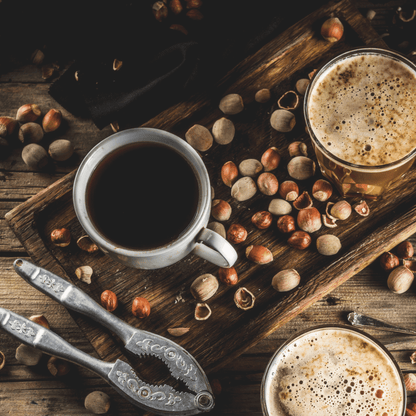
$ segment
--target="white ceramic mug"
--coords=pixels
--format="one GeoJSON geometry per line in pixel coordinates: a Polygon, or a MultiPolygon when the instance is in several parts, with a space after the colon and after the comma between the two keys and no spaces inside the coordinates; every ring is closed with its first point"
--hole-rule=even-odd
{"type": "Polygon", "coordinates": [[[206,228],[209,220],[211,208],[211,188],[207,170],[199,154],[184,140],[168,132],[151,128],[135,128],[113,134],[99,143],[89,152],[80,165],[74,181],[73,192],[73,200],[75,212],[81,225],[90,238],[107,254],[115,260],[130,267],[141,269],[155,269],[164,267],[174,264],[192,252],[202,258],[221,267],[231,267],[237,259],[237,254],[231,244],[218,234],[206,228]],[[179,236],[174,241],[162,246],[146,250],[128,249],[120,246],[109,240],[96,228],[91,220],[87,206],[87,189],[89,181],[96,168],[114,151],[128,145],[139,142],[146,143],[155,143],[170,147],[182,156],[191,167],[198,183],[199,197],[196,212],[192,220],[179,236]]]}

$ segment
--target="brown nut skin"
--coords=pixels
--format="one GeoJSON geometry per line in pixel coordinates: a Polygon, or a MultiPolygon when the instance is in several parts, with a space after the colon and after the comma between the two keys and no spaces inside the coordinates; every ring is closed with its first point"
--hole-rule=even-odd
{"type": "Polygon", "coordinates": [[[302,230],[306,232],[311,233],[318,231],[322,225],[321,215],[318,210],[314,206],[309,208],[301,209],[298,214],[297,219],[297,223],[299,227],[302,230]]]}
{"type": "Polygon", "coordinates": [[[211,215],[218,221],[225,221],[229,219],[231,215],[232,211],[232,209],[229,203],[223,200],[217,199],[216,199],[212,201],[211,211],[211,215]]]}
{"type": "Polygon", "coordinates": [[[279,165],[281,159],[281,155],[279,153],[277,148],[275,147],[271,147],[265,151],[261,157],[260,161],[264,168],[264,171],[267,172],[271,171],[277,168],[279,165]]]}
{"type": "Polygon", "coordinates": [[[51,356],[48,361],[47,366],[48,369],[51,374],[56,377],[61,377],[69,373],[71,367],[69,362],[59,358],[52,356],[51,356]]]}
{"type": "Polygon", "coordinates": [[[239,172],[237,167],[235,163],[231,161],[228,161],[222,166],[221,171],[221,176],[223,183],[227,186],[231,188],[233,184],[234,184],[238,177],[239,172]]]}
{"type": "Polygon", "coordinates": [[[1,117],[0,118],[0,136],[2,137],[6,137],[12,135],[18,125],[18,124],[17,120],[11,117],[5,116],[1,117]]]}
{"type": "Polygon", "coordinates": [[[380,257],[379,262],[381,267],[386,271],[390,271],[399,266],[400,262],[399,258],[397,256],[390,252],[384,252],[380,257]]]}
{"type": "Polygon", "coordinates": [[[169,5],[169,7],[173,14],[177,15],[178,14],[182,12],[183,8],[182,4],[181,4],[180,0],[170,0],[169,5]]]}
{"type": "Polygon", "coordinates": [[[100,298],[101,300],[101,304],[104,308],[110,312],[112,312],[117,308],[118,304],[118,300],[116,294],[110,290],[106,290],[104,291],[103,291],[100,298]]]}
{"type": "Polygon", "coordinates": [[[220,267],[218,273],[218,277],[220,281],[228,286],[232,286],[237,284],[238,282],[238,275],[235,268],[233,267],[228,268],[224,268],[220,267]]]}
{"type": "Polygon", "coordinates": [[[311,245],[312,241],[312,240],[311,236],[307,233],[303,231],[295,231],[289,238],[287,241],[288,245],[294,248],[301,250],[303,250],[307,248],[311,245]]]}
{"type": "Polygon", "coordinates": [[[327,181],[323,179],[318,179],[314,184],[312,188],[312,196],[317,200],[322,202],[326,201],[331,197],[333,192],[333,188],[331,184],[327,181]]]}
{"type": "Polygon", "coordinates": [[[326,20],[321,27],[321,34],[324,39],[330,42],[335,42],[339,41],[342,37],[344,33],[344,28],[340,20],[336,17],[333,17],[326,20]]]}
{"type": "Polygon", "coordinates": [[[136,297],[133,302],[132,305],[132,311],[133,315],[141,319],[143,319],[149,316],[151,311],[151,307],[149,301],[146,299],[142,297],[136,297]]]}
{"type": "Polygon", "coordinates": [[[265,103],[269,101],[271,97],[271,93],[269,89],[265,88],[256,92],[256,93],[254,98],[256,102],[261,103],[265,103]]]}
{"type": "Polygon", "coordinates": [[[279,188],[279,195],[284,199],[287,201],[293,201],[297,199],[299,195],[299,188],[297,184],[293,181],[287,180],[289,181],[286,181],[282,182],[279,188]]]}
{"type": "Polygon", "coordinates": [[[239,244],[247,239],[247,231],[242,225],[238,224],[231,224],[231,225],[227,231],[227,238],[231,243],[235,244],[239,244]]]}
{"type": "Polygon", "coordinates": [[[50,329],[50,327],[49,323],[44,315],[33,315],[28,319],[48,329],[50,329]]]}
{"type": "Polygon", "coordinates": [[[394,293],[401,294],[407,291],[410,287],[413,282],[414,278],[413,274],[407,267],[403,266],[399,266],[390,272],[387,281],[388,288],[394,293]]]}
{"type": "Polygon", "coordinates": [[[251,221],[257,228],[262,230],[267,228],[271,226],[273,218],[272,214],[270,212],[266,211],[259,211],[252,216],[251,221]]]}
{"type": "Polygon", "coordinates": [[[204,16],[203,15],[199,10],[195,9],[189,9],[191,10],[187,11],[186,16],[192,20],[196,20],[197,21],[202,20],[204,16]]]}
{"type": "Polygon", "coordinates": [[[399,244],[396,248],[396,252],[398,257],[403,259],[407,259],[413,257],[414,251],[413,244],[409,241],[403,241],[403,242],[399,244]]]}
{"type": "Polygon", "coordinates": [[[280,232],[285,233],[290,233],[296,230],[295,218],[289,215],[284,215],[277,220],[277,228],[280,232]]]}
{"type": "Polygon", "coordinates": [[[37,120],[41,115],[41,111],[40,107],[36,104],[25,104],[20,107],[17,111],[16,118],[16,120],[22,123],[32,122],[37,120]]]}
{"type": "Polygon", "coordinates": [[[110,408],[110,397],[106,393],[99,391],[94,391],[86,396],[84,403],[85,408],[89,411],[95,414],[103,414],[107,413],[110,408]]]}
{"type": "Polygon", "coordinates": [[[263,172],[265,173],[260,174],[258,178],[257,179],[257,186],[260,192],[265,195],[270,196],[274,195],[278,192],[279,184],[278,180],[274,174],[267,172],[263,172]]]}
{"type": "Polygon", "coordinates": [[[274,260],[273,259],[273,255],[271,251],[265,247],[260,245],[251,245],[246,248],[246,258],[258,264],[265,264],[269,263],[274,260]]]}
{"type": "MultiPolygon", "coordinates": [[[[406,391],[413,392],[411,391],[416,391],[416,374],[412,373],[407,373],[403,375],[404,383],[405,383],[406,391]]],[[[408,416],[408,412],[406,410],[406,416],[408,416]]]]}
{"type": "Polygon", "coordinates": [[[56,229],[52,231],[51,236],[51,240],[54,245],[61,247],[65,247],[69,245],[71,240],[71,234],[69,230],[65,228],[60,228],[62,229],[56,229]]]}
{"type": "Polygon", "coordinates": [[[46,114],[43,119],[42,122],[42,126],[45,133],[48,133],[56,130],[60,127],[62,120],[62,115],[61,111],[54,109],[50,109],[46,114]]]}

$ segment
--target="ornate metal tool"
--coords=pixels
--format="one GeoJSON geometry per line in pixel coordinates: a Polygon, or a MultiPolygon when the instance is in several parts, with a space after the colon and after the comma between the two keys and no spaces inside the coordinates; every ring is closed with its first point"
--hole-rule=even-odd
{"type": "Polygon", "coordinates": [[[214,399],[211,388],[205,373],[193,357],[183,348],[169,339],[132,327],[103,308],[77,287],[58,276],[25,260],[17,259],[14,263],[15,271],[31,285],[68,308],[92,318],[116,334],[124,343],[126,349],[137,355],[154,355],[165,363],[174,377],[183,381],[192,393],[177,391],[168,385],[150,385],[140,379],[131,366],[123,361],[118,360],[114,363],[108,363],[97,359],[77,349],[51,331],[6,309],[0,308],[0,327],[26,344],[50,354],[83,366],[98,374],[110,383],[118,392],[135,405],[153,413],[164,415],[192,415],[210,411],[214,406],[214,399]]]}

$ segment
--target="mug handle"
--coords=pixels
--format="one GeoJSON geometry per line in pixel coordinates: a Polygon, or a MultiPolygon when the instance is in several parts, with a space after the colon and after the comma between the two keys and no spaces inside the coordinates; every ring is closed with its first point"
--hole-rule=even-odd
{"type": "Polygon", "coordinates": [[[231,244],[225,239],[217,233],[207,228],[202,228],[202,229],[196,238],[197,242],[193,250],[193,253],[202,258],[220,267],[228,268],[233,266],[238,257],[237,253],[231,244]]]}

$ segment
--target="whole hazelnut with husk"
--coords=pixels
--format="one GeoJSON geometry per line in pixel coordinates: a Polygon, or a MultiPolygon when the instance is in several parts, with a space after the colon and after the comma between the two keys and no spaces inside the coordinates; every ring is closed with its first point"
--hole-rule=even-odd
{"type": "Polygon", "coordinates": [[[208,304],[201,302],[202,303],[197,303],[195,308],[194,315],[195,319],[198,320],[203,321],[201,320],[206,320],[211,316],[212,312],[208,304]]]}
{"type": "Polygon", "coordinates": [[[297,219],[297,223],[300,229],[308,233],[312,233],[317,231],[321,228],[322,224],[321,215],[318,210],[314,206],[309,208],[301,209],[298,214],[297,219]]]}
{"type": "Polygon", "coordinates": [[[242,97],[238,94],[232,93],[234,94],[229,94],[225,96],[221,99],[219,104],[219,108],[224,114],[229,115],[234,115],[239,113],[244,109],[244,105],[242,97]]]}
{"type": "Polygon", "coordinates": [[[223,182],[227,187],[229,185],[230,189],[237,179],[239,174],[238,169],[234,162],[230,161],[228,161],[222,166],[221,171],[221,178],[223,182]]]}
{"type": "Polygon", "coordinates": [[[223,200],[219,199],[216,199],[212,201],[211,210],[211,214],[216,220],[221,221],[225,221],[229,219],[231,215],[232,211],[232,209],[229,203],[223,200]]]}
{"type": "Polygon", "coordinates": [[[116,294],[110,290],[104,290],[100,296],[101,304],[107,311],[112,312],[117,308],[118,304],[118,300],[116,294]]]}
{"type": "Polygon", "coordinates": [[[289,157],[303,156],[308,157],[307,146],[304,142],[298,141],[294,141],[296,142],[292,142],[288,147],[289,157]]]}
{"type": "Polygon", "coordinates": [[[265,88],[263,89],[259,89],[261,90],[257,91],[254,98],[256,102],[261,103],[265,103],[269,101],[271,97],[271,94],[269,89],[265,88]]]}
{"type": "Polygon", "coordinates": [[[314,161],[308,157],[302,156],[296,156],[290,160],[287,166],[288,172],[291,177],[298,180],[305,180],[311,178],[315,173],[316,166],[314,161]]]}
{"type": "Polygon", "coordinates": [[[32,143],[25,146],[22,151],[22,158],[25,164],[30,168],[36,170],[40,170],[47,166],[49,160],[48,158],[48,154],[45,149],[41,146],[35,143],[32,143]]]}
{"type": "Polygon", "coordinates": [[[274,199],[269,203],[268,210],[268,211],[272,213],[274,215],[278,215],[278,216],[290,214],[292,211],[292,206],[286,201],[282,199],[274,199]]]}
{"type": "Polygon", "coordinates": [[[241,175],[241,176],[245,176],[254,177],[260,172],[262,171],[263,167],[263,165],[258,160],[254,159],[248,159],[244,160],[240,163],[238,168],[241,175]]]}
{"type": "Polygon", "coordinates": [[[52,142],[49,147],[48,152],[52,159],[59,162],[68,160],[73,154],[74,150],[73,143],[68,140],[63,139],[59,139],[52,142]]]}
{"type": "Polygon", "coordinates": [[[53,376],[60,377],[65,375],[68,374],[71,368],[70,363],[66,361],[56,357],[51,356],[48,361],[47,366],[47,367],[49,371],[53,376]]]}
{"type": "Polygon", "coordinates": [[[252,261],[257,264],[261,264],[261,265],[269,263],[274,260],[273,259],[273,255],[271,251],[265,247],[261,245],[251,245],[246,248],[246,252],[245,253],[248,260],[252,261]]]}
{"type": "Polygon", "coordinates": [[[276,194],[278,190],[279,184],[278,180],[275,175],[269,172],[265,172],[261,174],[260,174],[258,178],[257,179],[257,186],[260,192],[265,195],[270,196],[276,194]]]}
{"type": "Polygon", "coordinates": [[[88,265],[86,266],[81,266],[76,269],[75,272],[76,275],[79,280],[87,284],[91,284],[91,278],[93,273],[93,269],[89,266],[88,265]]]}
{"type": "Polygon", "coordinates": [[[286,292],[291,290],[298,286],[300,282],[300,276],[298,272],[294,269],[286,269],[288,270],[283,270],[274,275],[272,282],[272,286],[276,291],[281,292],[286,292]]]}
{"type": "Polygon", "coordinates": [[[209,299],[214,296],[218,289],[219,283],[216,277],[209,273],[207,273],[202,275],[195,279],[190,288],[191,293],[196,300],[203,302],[209,299]]]}
{"type": "Polygon", "coordinates": [[[256,194],[257,189],[255,181],[250,177],[243,177],[235,182],[231,189],[231,193],[232,197],[241,202],[248,200],[256,194]]]}
{"type": "Polygon", "coordinates": [[[296,124],[296,120],[295,115],[291,112],[287,110],[283,109],[279,109],[274,111],[271,116],[270,121],[271,125],[276,131],[285,133],[286,132],[290,132],[294,128],[296,124]]]}
{"type": "Polygon", "coordinates": [[[25,345],[26,344],[20,344],[16,350],[15,359],[20,363],[27,366],[33,366],[37,365],[40,361],[43,355],[42,351],[33,347],[25,345]]]}
{"type": "Polygon", "coordinates": [[[1,118],[0,116],[0,137],[7,137],[13,134],[18,124],[17,120],[11,117],[6,116],[2,116],[1,118]]]}
{"type": "Polygon", "coordinates": [[[390,271],[394,269],[399,266],[400,262],[399,258],[394,254],[390,252],[385,252],[380,256],[379,261],[381,267],[386,271],[390,271]]]}
{"type": "Polygon", "coordinates": [[[294,201],[293,202],[293,206],[297,209],[299,210],[312,207],[313,206],[313,202],[308,192],[306,191],[305,191],[294,201]]]}
{"type": "Polygon", "coordinates": [[[133,300],[132,307],[132,311],[133,315],[141,319],[143,319],[149,316],[151,311],[151,307],[149,301],[146,299],[142,297],[137,297],[133,300]]]}
{"type": "Polygon", "coordinates": [[[6,363],[6,359],[4,354],[1,350],[0,353],[0,371],[4,368],[6,363]]]}
{"type": "Polygon", "coordinates": [[[255,301],[255,296],[249,290],[244,287],[238,289],[235,293],[234,297],[234,301],[236,305],[239,309],[246,310],[248,310],[254,307],[255,301]]]}
{"type": "Polygon", "coordinates": [[[312,188],[312,196],[317,200],[322,202],[326,201],[332,196],[333,190],[331,183],[323,179],[318,179],[314,184],[312,188]]]}
{"type": "Polygon", "coordinates": [[[292,181],[288,180],[290,181],[285,181],[280,184],[279,191],[279,195],[284,199],[287,201],[293,201],[297,199],[299,195],[299,188],[296,182],[292,181]]]}
{"type": "Polygon", "coordinates": [[[293,248],[300,249],[298,250],[303,250],[309,247],[312,242],[311,236],[306,232],[302,231],[294,231],[287,241],[288,245],[293,248]]]}
{"type": "Polygon", "coordinates": [[[202,152],[206,151],[212,147],[213,141],[213,137],[207,128],[198,124],[193,125],[185,134],[185,138],[188,143],[195,149],[202,152]]]}
{"type": "Polygon", "coordinates": [[[252,216],[251,221],[257,228],[262,230],[267,228],[271,226],[273,218],[271,213],[267,211],[259,211],[252,216]]]}
{"type": "Polygon", "coordinates": [[[40,314],[41,315],[33,315],[28,319],[48,329],[50,329],[50,327],[49,323],[44,315],[40,314]]]}
{"type": "Polygon", "coordinates": [[[103,414],[107,413],[110,408],[110,397],[106,393],[99,391],[94,391],[86,396],[84,403],[86,409],[94,414],[103,414]]]}
{"type": "Polygon", "coordinates": [[[16,119],[16,120],[22,123],[32,122],[37,120],[41,115],[41,111],[40,107],[36,104],[26,104],[22,106],[17,110],[16,119]]]}
{"type": "Polygon", "coordinates": [[[297,80],[295,87],[299,94],[304,95],[306,91],[309,84],[310,84],[310,80],[305,78],[304,78],[297,80]]]}
{"type": "Polygon", "coordinates": [[[49,133],[54,131],[56,130],[60,127],[62,120],[62,115],[61,111],[54,109],[50,109],[46,114],[43,119],[42,122],[42,126],[45,133],[49,133]]]}
{"type": "Polygon", "coordinates": [[[396,250],[397,256],[402,259],[407,259],[413,257],[414,253],[414,249],[412,243],[409,241],[404,241],[397,245],[396,250]]]}
{"type": "Polygon", "coordinates": [[[93,253],[99,250],[99,247],[91,240],[89,236],[85,235],[83,236],[82,236],[77,240],[77,244],[80,249],[89,253],[93,253]]]}
{"type": "Polygon", "coordinates": [[[190,328],[188,327],[179,327],[175,328],[168,328],[167,330],[170,335],[177,337],[183,336],[185,334],[189,332],[190,328]]]}
{"type": "Polygon", "coordinates": [[[270,147],[262,154],[261,159],[260,161],[264,168],[264,171],[268,172],[273,170],[277,168],[280,162],[281,158],[277,148],[275,147],[270,147]]]}
{"type": "Polygon", "coordinates": [[[58,229],[54,229],[51,233],[51,239],[52,243],[59,247],[66,247],[70,244],[71,240],[71,235],[70,231],[66,228],[62,228],[58,229]]]}
{"type": "Polygon", "coordinates": [[[23,143],[38,143],[42,140],[44,136],[44,132],[42,128],[39,124],[33,122],[29,122],[22,125],[19,130],[18,135],[19,140],[23,143]]]}
{"type": "Polygon", "coordinates": [[[393,293],[401,294],[407,291],[410,287],[413,282],[414,278],[413,274],[407,267],[403,266],[399,266],[391,271],[388,277],[387,282],[388,287],[393,293]]]}
{"type": "Polygon", "coordinates": [[[227,231],[227,238],[231,243],[235,244],[239,244],[247,239],[247,230],[240,224],[231,224],[231,225],[227,231]]]}
{"type": "Polygon", "coordinates": [[[320,254],[327,256],[329,256],[337,254],[341,248],[341,243],[338,237],[330,234],[326,234],[318,237],[316,243],[317,249],[320,254]]]}
{"type": "Polygon", "coordinates": [[[212,222],[210,222],[207,226],[208,229],[210,229],[218,234],[225,239],[226,237],[226,231],[224,225],[218,222],[214,221],[212,222]]]}
{"type": "Polygon", "coordinates": [[[285,215],[280,217],[277,221],[277,228],[280,232],[285,233],[290,233],[296,230],[295,220],[294,217],[293,217],[289,215],[285,215]]]}
{"type": "Polygon", "coordinates": [[[298,94],[294,91],[287,91],[279,98],[277,103],[278,103],[279,108],[289,110],[295,110],[299,105],[299,98],[298,94]]]}
{"type": "Polygon", "coordinates": [[[225,145],[231,143],[235,135],[235,127],[232,121],[228,119],[223,117],[215,122],[212,128],[212,134],[216,142],[221,145],[225,145]]]}
{"type": "Polygon", "coordinates": [[[228,286],[230,286],[234,285],[238,283],[238,275],[235,268],[233,267],[228,268],[224,268],[220,267],[218,272],[218,276],[220,281],[228,286]]]}
{"type": "Polygon", "coordinates": [[[344,32],[344,28],[343,25],[340,20],[336,17],[331,17],[325,21],[321,27],[321,34],[324,39],[330,42],[335,42],[339,41],[342,37],[344,32]]]}
{"type": "Polygon", "coordinates": [[[341,220],[345,220],[346,219],[351,215],[352,209],[351,205],[346,201],[342,200],[337,202],[332,206],[330,210],[330,214],[337,219],[341,220]]]}

